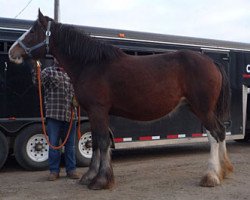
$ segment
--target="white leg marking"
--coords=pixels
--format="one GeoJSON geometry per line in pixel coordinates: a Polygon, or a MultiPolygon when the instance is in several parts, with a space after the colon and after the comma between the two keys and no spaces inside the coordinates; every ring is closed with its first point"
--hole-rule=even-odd
{"type": "Polygon", "coordinates": [[[208,132],[208,137],[210,144],[210,158],[208,164],[208,171],[213,171],[217,173],[219,175],[221,168],[220,164],[219,151],[219,146],[220,146],[218,142],[211,136],[210,132],[208,132]]]}
{"type": "Polygon", "coordinates": [[[225,139],[223,142],[219,142],[219,150],[220,160],[222,161],[224,160],[222,160],[225,154],[227,153],[226,144],[225,139]]]}
{"type": "Polygon", "coordinates": [[[231,163],[230,159],[228,158],[226,145],[226,141],[224,140],[223,142],[219,142],[219,155],[222,171],[222,176],[223,178],[227,176],[229,173],[233,172],[233,165],[231,163]]]}
{"type": "Polygon", "coordinates": [[[207,133],[210,144],[210,157],[208,163],[208,167],[207,171],[205,175],[202,179],[200,183],[201,186],[209,187],[213,187],[220,184],[221,174],[221,167],[219,157],[219,143],[211,136],[210,132],[207,133]]]}

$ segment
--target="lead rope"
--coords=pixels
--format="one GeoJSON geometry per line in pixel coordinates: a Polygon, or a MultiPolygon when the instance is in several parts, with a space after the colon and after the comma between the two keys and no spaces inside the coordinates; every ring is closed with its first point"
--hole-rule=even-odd
{"type": "Polygon", "coordinates": [[[81,114],[80,107],[78,104],[78,129],[77,127],[78,140],[80,140],[81,136],[80,126],[81,122],[81,114]]]}
{"type": "MultiPolygon", "coordinates": [[[[38,88],[39,96],[40,110],[40,114],[42,123],[42,127],[43,133],[45,136],[46,140],[48,144],[51,148],[56,150],[62,148],[64,146],[68,139],[70,132],[72,128],[72,125],[74,114],[73,108],[71,106],[71,116],[69,128],[66,136],[65,139],[61,145],[57,146],[53,146],[50,142],[47,134],[46,131],[44,118],[42,97],[41,80],[41,66],[39,61],[36,61],[37,65],[37,70],[38,88]]],[[[81,138],[80,127],[80,123],[78,126],[78,137],[79,139],[79,134],[81,138]]],[[[79,122],[80,108],[78,114],[78,124],[79,122]]]]}

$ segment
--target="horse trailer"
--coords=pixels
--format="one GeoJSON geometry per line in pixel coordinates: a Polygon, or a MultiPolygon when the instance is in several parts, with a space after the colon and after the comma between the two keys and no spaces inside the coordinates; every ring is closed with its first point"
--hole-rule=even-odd
{"type": "MultiPolygon", "coordinates": [[[[41,120],[39,116],[39,101],[36,86],[33,86],[29,63],[25,61],[22,67],[10,62],[8,56],[8,51],[11,45],[32,25],[33,21],[12,19],[4,18],[0,18],[0,169],[4,164],[8,155],[13,153],[20,165],[26,169],[31,170],[40,170],[48,168],[48,145],[42,132],[41,120]]],[[[176,51],[182,49],[192,50],[211,57],[214,61],[223,65],[229,78],[231,87],[231,113],[230,120],[225,122],[226,130],[226,138],[229,140],[248,140],[250,136],[248,132],[250,125],[250,118],[248,114],[250,111],[248,95],[250,92],[250,44],[235,42],[168,35],[111,29],[82,26],[75,26],[81,30],[101,41],[114,45],[118,47],[128,54],[139,56],[176,51]]],[[[130,120],[120,117],[110,116],[110,125],[112,145],[116,149],[156,146],[174,144],[183,144],[207,141],[207,135],[202,124],[189,109],[187,106],[181,106],[173,113],[157,120],[148,122],[143,122],[130,120]]],[[[81,122],[81,129],[82,137],[76,141],[76,155],[78,166],[87,166],[91,159],[92,154],[91,137],[91,131],[87,116],[82,113],[81,122]]],[[[44,67],[49,65],[51,59],[47,58],[42,61],[44,67]]]]}

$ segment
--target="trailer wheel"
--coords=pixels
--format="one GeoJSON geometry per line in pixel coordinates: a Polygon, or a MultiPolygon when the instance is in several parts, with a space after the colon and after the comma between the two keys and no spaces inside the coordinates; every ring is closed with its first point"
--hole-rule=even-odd
{"type": "Polygon", "coordinates": [[[33,124],[23,129],[17,137],[16,136],[14,147],[14,154],[17,161],[21,166],[27,170],[43,170],[48,169],[48,151],[49,147],[46,141],[45,137],[42,133],[42,128],[40,124],[33,124]]]}
{"type": "Polygon", "coordinates": [[[76,158],[77,166],[81,167],[85,167],[89,166],[92,156],[92,137],[90,129],[90,124],[88,123],[85,123],[81,124],[81,137],[78,141],[78,137],[76,137],[76,158]]]}
{"type": "Polygon", "coordinates": [[[8,153],[9,149],[7,140],[5,136],[1,131],[0,133],[0,169],[1,169],[5,162],[8,156],[8,153]]]}

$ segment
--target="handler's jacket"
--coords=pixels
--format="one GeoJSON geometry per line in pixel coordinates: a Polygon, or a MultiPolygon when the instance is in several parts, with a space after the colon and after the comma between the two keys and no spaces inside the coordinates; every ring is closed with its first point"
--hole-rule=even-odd
{"type": "MultiPolygon", "coordinates": [[[[67,74],[62,68],[56,66],[52,66],[50,67],[44,68],[41,73],[41,78],[42,84],[44,88],[44,101],[46,114],[46,118],[52,118],[57,120],[70,122],[71,116],[72,101],[74,96],[74,92],[73,87],[67,74]]],[[[37,73],[35,69],[32,73],[33,73],[33,81],[36,85],[37,83],[37,73]]],[[[76,110],[74,107],[73,111],[74,110],[75,115],[74,116],[74,120],[76,117],[76,110]]]]}

